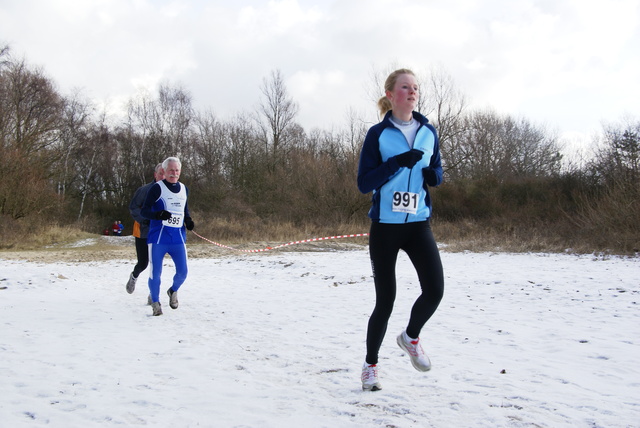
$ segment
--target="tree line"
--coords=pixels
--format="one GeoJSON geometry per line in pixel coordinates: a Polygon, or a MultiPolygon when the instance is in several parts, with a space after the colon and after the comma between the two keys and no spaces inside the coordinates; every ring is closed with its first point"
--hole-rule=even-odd
{"type": "MultiPolygon", "coordinates": [[[[253,226],[287,224],[294,228],[330,230],[345,227],[366,227],[370,195],[361,195],[355,186],[360,147],[371,122],[350,111],[341,127],[306,130],[296,122],[299,105],[290,97],[282,71],[275,69],[261,81],[259,104],[230,118],[220,118],[211,111],[196,111],[190,91],[179,85],[162,84],[155,93],[140,91],[128,100],[125,115],[114,121],[79,92],[62,95],[44,71],[12,57],[7,46],[0,50],[0,166],[5,175],[0,185],[1,232],[44,224],[72,224],[91,232],[98,232],[116,218],[130,223],[127,206],[136,188],[150,181],[155,165],[168,156],[178,156],[184,165],[181,180],[191,188],[190,206],[201,227],[213,236],[241,239],[253,226]]],[[[468,107],[465,96],[443,70],[433,70],[418,77],[423,92],[418,108],[438,128],[446,183],[434,191],[434,224],[454,224],[458,235],[471,224],[476,233],[493,229],[523,239],[533,233],[552,235],[568,247],[581,240],[594,248],[637,252],[639,232],[636,219],[640,217],[639,188],[640,121],[629,118],[603,127],[592,155],[576,164],[563,159],[561,142],[553,132],[524,118],[468,107]]],[[[372,76],[372,99],[377,98],[386,72],[372,76]]]]}

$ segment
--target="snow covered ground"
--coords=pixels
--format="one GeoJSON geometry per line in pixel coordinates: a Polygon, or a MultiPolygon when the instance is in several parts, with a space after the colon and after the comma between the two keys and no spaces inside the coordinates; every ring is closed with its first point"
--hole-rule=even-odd
{"type": "Polygon", "coordinates": [[[365,353],[365,332],[374,297],[368,253],[365,248],[350,251],[234,253],[215,258],[189,260],[190,275],[179,294],[180,308],[170,309],[165,291],[174,272],[171,260],[166,258],[161,295],[165,315],[153,318],[147,300],[146,270],[132,295],[127,294],[124,286],[135,261],[37,263],[0,259],[0,427],[82,427],[105,426],[216,427],[640,427],[640,259],[549,254],[442,253],[446,282],[445,297],[438,311],[422,332],[423,344],[434,366],[427,374],[414,371],[407,356],[395,345],[395,336],[405,327],[412,302],[419,293],[416,274],[404,254],[398,261],[399,290],[395,308],[380,355],[382,391],[362,392],[359,376],[365,353]]]}

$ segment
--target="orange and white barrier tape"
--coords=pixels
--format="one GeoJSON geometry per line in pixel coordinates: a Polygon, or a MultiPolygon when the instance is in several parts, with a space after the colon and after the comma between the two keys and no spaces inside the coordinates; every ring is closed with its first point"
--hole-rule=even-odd
{"type": "Polygon", "coordinates": [[[221,244],[210,240],[204,237],[193,231],[190,231],[195,235],[204,240],[219,247],[241,252],[250,253],[255,253],[264,252],[293,245],[305,243],[336,239],[348,238],[361,237],[365,237],[369,235],[369,233],[362,233],[346,235],[342,235],[332,236],[320,238],[315,238],[297,241],[293,241],[288,243],[266,248],[253,250],[245,250],[239,249],[221,244]]]}

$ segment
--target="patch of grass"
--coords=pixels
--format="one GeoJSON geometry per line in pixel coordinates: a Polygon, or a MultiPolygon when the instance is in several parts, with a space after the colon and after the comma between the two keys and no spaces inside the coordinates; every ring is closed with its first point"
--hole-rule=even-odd
{"type": "MultiPolygon", "coordinates": [[[[599,234],[594,234],[590,229],[576,227],[570,220],[560,219],[553,223],[541,222],[536,223],[511,221],[507,219],[494,218],[485,220],[464,220],[453,222],[446,222],[434,221],[432,226],[437,243],[445,244],[447,251],[456,252],[466,251],[477,252],[493,251],[522,253],[533,252],[569,253],[583,254],[602,253],[624,255],[635,255],[637,246],[630,245],[626,242],[618,241],[625,245],[616,245],[616,235],[610,234],[605,241],[599,234]]],[[[638,243],[638,237],[631,237],[627,233],[627,241],[633,241],[638,243]]]]}
{"type": "MultiPolygon", "coordinates": [[[[627,242],[639,242],[630,230],[626,235],[624,247],[615,244],[623,238],[610,231],[606,239],[587,227],[577,227],[569,218],[559,219],[553,223],[538,221],[519,222],[505,218],[494,217],[486,220],[432,221],[432,228],[437,242],[450,252],[470,251],[475,252],[491,251],[524,253],[529,252],[568,252],[582,254],[600,253],[626,255],[634,255],[634,251],[624,249],[638,247],[627,242]]],[[[359,223],[350,223],[333,226],[262,220],[257,218],[236,220],[227,218],[204,218],[197,218],[195,232],[208,240],[242,250],[261,249],[309,239],[369,232],[370,223],[366,219],[359,223]]],[[[0,250],[9,251],[64,251],[70,254],[108,252],[128,258],[134,254],[133,243],[126,238],[102,237],[98,234],[82,231],[82,225],[33,225],[13,220],[13,227],[7,228],[6,224],[0,229],[3,233],[0,250]],[[72,244],[93,238],[95,243],[72,249],[72,244]]],[[[360,237],[318,241],[284,247],[286,251],[315,251],[325,249],[344,249],[368,245],[368,237],[360,237]]],[[[229,250],[222,249],[189,233],[190,255],[229,254],[229,250]]]]}
{"type": "Polygon", "coordinates": [[[4,225],[1,230],[2,232],[2,239],[0,242],[0,249],[7,250],[38,250],[54,245],[69,244],[95,236],[95,234],[88,233],[75,226],[71,225],[62,226],[55,224],[49,225],[23,219],[15,220],[5,217],[2,222],[4,225]]]}

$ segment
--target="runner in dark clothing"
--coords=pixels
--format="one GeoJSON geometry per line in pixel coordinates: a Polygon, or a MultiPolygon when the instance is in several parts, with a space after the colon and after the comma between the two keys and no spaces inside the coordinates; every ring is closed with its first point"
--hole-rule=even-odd
{"type": "Polygon", "coordinates": [[[129,211],[134,220],[133,234],[135,238],[135,242],[137,261],[126,285],[126,289],[129,294],[134,292],[137,279],[141,272],[147,268],[149,261],[149,253],[147,243],[147,236],[149,228],[149,220],[145,218],[141,215],[141,210],[150,188],[158,181],[164,179],[164,173],[161,162],[155,167],[154,174],[154,182],[146,184],[137,189],[129,205],[129,211]]]}

